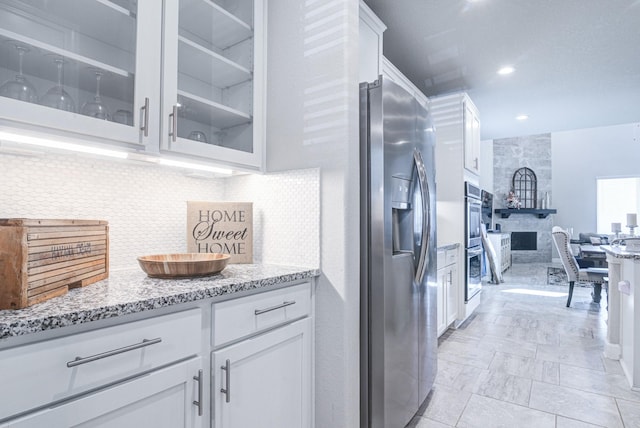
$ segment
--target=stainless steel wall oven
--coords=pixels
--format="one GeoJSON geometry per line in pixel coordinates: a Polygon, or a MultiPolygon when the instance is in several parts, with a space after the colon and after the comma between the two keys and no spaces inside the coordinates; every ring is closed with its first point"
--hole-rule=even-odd
{"type": "Polygon", "coordinates": [[[466,277],[465,298],[465,302],[467,302],[481,290],[482,266],[482,246],[466,249],[466,277]]]}
{"type": "Polygon", "coordinates": [[[482,244],[481,233],[482,213],[481,190],[477,187],[469,182],[465,182],[465,238],[466,268],[465,291],[465,303],[481,291],[482,263],[482,244]]]}
{"type": "Polygon", "coordinates": [[[481,246],[481,231],[482,213],[481,190],[477,187],[466,181],[465,186],[465,203],[466,207],[465,220],[465,224],[466,248],[471,248],[481,246]]]}

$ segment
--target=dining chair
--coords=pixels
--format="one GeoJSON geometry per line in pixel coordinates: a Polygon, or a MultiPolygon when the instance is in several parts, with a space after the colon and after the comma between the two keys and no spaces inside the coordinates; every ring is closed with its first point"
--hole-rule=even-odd
{"type": "Polygon", "coordinates": [[[571,250],[570,243],[570,236],[567,231],[555,225],[552,229],[552,235],[554,243],[559,253],[561,262],[566,273],[569,283],[569,289],[568,298],[566,306],[570,307],[575,282],[586,283],[591,283],[594,287],[594,291],[592,295],[594,302],[599,303],[600,299],[600,295],[603,284],[606,286],[608,272],[608,268],[580,268],[571,250]]]}

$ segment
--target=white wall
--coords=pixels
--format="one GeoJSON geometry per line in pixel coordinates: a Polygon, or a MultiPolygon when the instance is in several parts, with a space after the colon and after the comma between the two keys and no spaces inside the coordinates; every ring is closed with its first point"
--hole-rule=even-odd
{"type": "Polygon", "coordinates": [[[479,183],[481,188],[491,193],[494,193],[494,179],[493,166],[494,164],[493,159],[494,153],[493,144],[493,140],[485,140],[480,142],[480,161],[481,173],[479,183]]]}
{"type": "Polygon", "coordinates": [[[551,206],[559,211],[554,217],[554,224],[565,228],[573,227],[575,236],[580,232],[596,232],[596,178],[630,176],[640,176],[640,123],[628,124],[552,133],[552,199],[551,206]]]}
{"type": "Polygon", "coordinates": [[[310,1],[283,0],[268,2],[268,40],[267,167],[271,171],[313,167],[320,167],[320,267],[322,272],[318,285],[316,299],[315,421],[317,427],[351,428],[359,426],[359,145],[358,83],[359,61],[358,47],[359,7],[358,0],[336,1],[310,1]]]}

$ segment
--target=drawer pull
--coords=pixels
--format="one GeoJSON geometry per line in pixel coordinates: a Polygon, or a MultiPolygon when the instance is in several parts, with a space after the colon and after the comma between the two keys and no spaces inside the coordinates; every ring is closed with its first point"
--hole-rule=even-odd
{"type": "Polygon", "coordinates": [[[254,311],[255,315],[259,315],[268,312],[272,311],[292,305],[296,303],[296,301],[286,301],[281,304],[276,305],[268,308],[262,309],[257,309],[254,311]]]}
{"type": "Polygon", "coordinates": [[[226,372],[225,374],[226,388],[221,388],[220,391],[226,395],[226,403],[230,402],[231,393],[230,384],[231,368],[231,364],[229,359],[227,359],[224,366],[220,366],[222,367],[220,368],[226,372]]]}
{"type": "Polygon", "coordinates": [[[72,361],[67,362],[66,366],[70,368],[95,361],[101,359],[123,353],[149,346],[155,344],[159,343],[163,340],[160,338],[156,338],[154,339],[145,339],[141,342],[136,344],[127,346],[102,353],[87,357],[77,357],[72,361]]]}
{"type": "Polygon", "coordinates": [[[198,415],[202,417],[203,411],[203,405],[202,407],[203,401],[203,378],[202,380],[203,371],[204,370],[200,369],[197,376],[193,376],[193,379],[198,382],[198,400],[194,400],[192,403],[198,407],[198,415]]]}

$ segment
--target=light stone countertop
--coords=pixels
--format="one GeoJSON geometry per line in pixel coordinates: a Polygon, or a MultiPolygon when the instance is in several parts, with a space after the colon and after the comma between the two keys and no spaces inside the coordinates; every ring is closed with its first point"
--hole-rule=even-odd
{"type": "Polygon", "coordinates": [[[272,265],[244,264],[234,264],[226,267],[221,273],[208,277],[181,279],[165,279],[149,278],[142,270],[112,271],[108,279],[80,288],[70,290],[67,294],[20,310],[0,310],[0,339],[23,335],[130,314],[216,297],[227,296],[237,292],[254,290],[294,281],[312,278],[320,274],[319,269],[272,265]]]}
{"type": "Polygon", "coordinates": [[[616,258],[640,260],[640,252],[632,252],[626,251],[625,246],[619,246],[603,245],[599,247],[601,248],[608,254],[616,258]]]}

